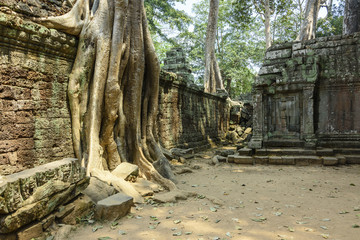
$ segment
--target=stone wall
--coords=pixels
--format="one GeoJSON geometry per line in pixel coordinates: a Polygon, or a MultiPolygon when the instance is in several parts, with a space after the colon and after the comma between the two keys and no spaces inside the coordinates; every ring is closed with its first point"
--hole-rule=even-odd
{"type": "Polygon", "coordinates": [[[266,53],[265,60],[255,84],[254,91],[254,135],[250,144],[251,148],[272,147],[306,147],[310,148],[323,147],[341,148],[360,147],[360,62],[360,33],[347,36],[338,36],[319,38],[303,42],[292,42],[273,46],[266,53]]]}
{"type": "MultiPolygon", "coordinates": [[[[0,12],[0,155],[0,175],[7,175],[42,164],[74,156],[72,146],[70,114],[67,99],[67,89],[68,77],[76,55],[77,39],[73,37],[52,29],[48,29],[18,16],[10,15],[0,12]]],[[[229,111],[226,98],[204,93],[202,89],[193,84],[190,88],[183,79],[174,74],[162,72],[160,81],[159,112],[158,120],[159,140],[166,148],[208,146],[208,140],[216,140],[225,133],[228,127],[229,111]]]]}
{"type": "Polygon", "coordinates": [[[71,9],[71,5],[68,0],[28,0],[24,1],[16,0],[0,0],[0,7],[7,8],[25,17],[39,17],[56,16],[64,14],[71,9]]]}
{"type": "Polygon", "coordinates": [[[6,175],[49,162],[73,156],[69,112],[66,93],[69,73],[76,53],[76,39],[54,30],[50,30],[46,28],[15,16],[11,16],[0,12],[0,147],[0,175],[6,175]]]}
{"type": "Polygon", "coordinates": [[[220,97],[215,95],[204,93],[203,89],[195,86],[189,87],[183,79],[174,74],[162,72],[160,79],[159,112],[157,123],[160,143],[166,148],[180,147],[184,148],[195,147],[207,147],[212,140],[216,141],[225,134],[229,126],[230,108],[225,97],[220,97]]]}

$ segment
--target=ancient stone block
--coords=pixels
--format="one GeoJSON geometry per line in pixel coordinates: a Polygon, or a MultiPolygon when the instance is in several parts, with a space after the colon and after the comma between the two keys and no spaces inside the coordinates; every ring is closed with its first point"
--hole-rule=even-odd
{"type": "Polygon", "coordinates": [[[360,155],[347,155],[345,156],[346,160],[346,163],[349,164],[360,164],[360,155]]]}
{"type": "Polygon", "coordinates": [[[269,159],[268,156],[254,156],[254,163],[257,164],[267,164],[269,163],[269,159]]]}
{"type": "Polygon", "coordinates": [[[287,58],[291,56],[292,52],[292,50],[290,49],[285,49],[283,50],[278,50],[272,51],[268,51],[265,56],[265,59],[272,60],[282,58],[287,58]]]}
{"type": "Polygon", "coordinates": [[[17,234],[17,240],[27,240],[35,238],[40,237],[43,233],[42,223],[36,222],[38,223],[32,224],[29,226],[27,226],[19,231],[17,234]]]}
{"type": "Polygon", "coordinates": [[[126,162],[122,162],[124,163],[119,164],[111,173],[116,176],[124,179],[127,180],[127,178],[131,175],[137,176],[139,171],[139,169],[137,165],[131,164],[126,162]]]}
{"type": "Polygon", "coordinates": [[[85,218],[88,215],[94,210],[95,204],[88,196],[84,195],[83,195],[64,207],[64,211],[68,212],[67,213],[67,214],[62,216],[59,220],[61,223],[69,225],[74,225],[78,223],[79,219],[85,218]],[[66,210],[70,209],[70,211],[66,210]]]}
{"type": "Polygon", "coordinates": [[[121,193],[119,193],[114,195],[100,201],[97,204],[95,212],[95,218],[101,220],[105,220],[112,221],[120,218],[124,216],[129,212],[131,207],[133,204],[133,198],[128,196],[121,193]]]}
{"type": "Polygon", "coordinates": [[[116,192],[115,188],[100,180],[94,177],[93,177],[91,178],[90,179],[90,183],[87,188],[83,191],[84,194],[91,198],[94,203],[95,203],[108,197],[115,194],[116,192]]]}
{"type": "Polygon", "coordinates": [[[234,163],[239,164],[254,164],[254,158],[251,156],[241,156],[231,155],[227,157],[229,158],[233,158],[234,163]]]}
{"type": "Polygon", "coordinates": [[[323,157],[323,165],[326,166],[333,166],[338,164],[338,159],[335,157],[323,157]]]}
{"type": "MultiPolygon", "coordinates": [[[[0,214],[5,214],[13,212],[20,208],[31,195],[36,192],[36,189],[46,184],[52,187],[43,187],[47,191],[39,191],[39,193],[46,197],[57,191],[61,191],[68,187],[70,183],[80,182],[79,181],[85,178],[85,171],[81,168],[77,159],[64,159],[64,160],[53,162],[18,173],[12,175],[4,176],[0,182],[0,214]],[[60,181],[64,181],[61,184],[60,181]]],[[[38,200],[42,198],[44,197],[38,197],[38,200]]]]}

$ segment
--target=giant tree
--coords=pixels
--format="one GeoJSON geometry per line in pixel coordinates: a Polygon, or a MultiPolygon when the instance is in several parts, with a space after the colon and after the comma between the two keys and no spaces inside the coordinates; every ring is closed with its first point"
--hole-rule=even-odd
{"type": "Polygon", "coordinates": [[[217,89],[224,89],[220,70],[215,54],[215,43],[217,30],[217,26],[219,9],[219,0],[210,0],[210,4],[207,29],[206,35],[205,50],[205,61],[204,82],[205,92],[215,93],[217,89]]]}
{"type": "Polygon", "coordinates": [[[299,35],[298,34],[297,40],[303,41],[315,38],[316,29],[318,14],[320,9],[321,3],[322,2],[324,2],[324,0],[308,0],[306,6],[305,16],[303,21],[302,24],[299,35]]]}
{"type": "Polygon", "coordinates": [[[259,14],[264,24],[265,28],[264,28],[266,40],[266,48],[268,48],[272,45],[271,22],[273,17],[278,15],[285,14],[289,14],[288,11],[291,5],[292,5],[292,1],[280,0],[254,0],[250,1],[246,0],[234,0],[234,6],[238,16],[239,21],[244,19],[243,15],[250,17],[254,13],[259,14]]]}
{"type": "Polygon", "coordinates": [[[343,34],[345,35],[360,31],[360,0],[346,0],[344,13],[343,28],[343,34]]]}
{"type": "Polygon", "coordinates": [[[111,182],[105,170],[112,170],[122,162],[131,162],[139,166],[141,176],[159,183],[169,189],[175,188],[174,183],[164,177],[173,177],[167,161],[157,143],[154,128],[158,107],[159,79],[160,66],[151,39],[144,8],[143,0],[77,0],[71,11],[62,16],[37,20],[50,28],[56,28],[68,33],[79,36],[79,42],[77,54],[69,80],[68,94],[71,112],[73,143],[75,154],[86,168],[88,175],[96,175],[111,182]],[[154,165],[163,167],[162,175],[155,169],[154,165]]]}

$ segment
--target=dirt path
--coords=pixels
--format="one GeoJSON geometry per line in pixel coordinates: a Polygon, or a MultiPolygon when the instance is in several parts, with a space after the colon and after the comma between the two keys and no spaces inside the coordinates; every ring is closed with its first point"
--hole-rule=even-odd
{"type": "Polygon", "coordinates": [[[180,189],[197,192],[198,197],[175,203],[137,205],[128,216],[118,221],[118,226],[110,226],[115,223],[97,223],[81,226],[67,239],[86,240],[97,239],[101,237],[112,237],[110,239],[149,240],[153,239],[160,240],[172,239],[177,240],[221,239],[258,240],[289,239],[304,240],[320,239],[343,240],[360,240],[360,173],[360,166],[323,167],[317,166],[304,167],[288,166],[248,166],[223,163],[214,167],[208,164],[211,152],[204,152],[203,157],[190,160],[186,167],[191,168],[193,172],[177,175],[180,189]],[[224,204],[218,205],[208,199],[219,199],[224,204]],[[99,227],[98,231],[92,232],[94,227],[99,227]]]}

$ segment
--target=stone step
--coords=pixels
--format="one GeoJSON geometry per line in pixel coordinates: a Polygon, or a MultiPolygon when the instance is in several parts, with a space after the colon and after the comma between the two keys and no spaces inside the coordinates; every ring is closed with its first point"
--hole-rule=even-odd
{"type": "Polygon", "coordinates": [[[305,156],[312,155],[316,155],[317,152],[315,150],[311,150],[300,148],[269,148],[267,149],[259,149],[255,150],[255,155],[263,156],[270,155],[276,155],[274,156],[281,155],[279,156],[288,155],[301,155],[305,156]]]}
{"type": "Polygon", "coordinates": [[[360,155],[360,149],[358,148],[342,148],[340,149],[336,148],[335,147],[334,152],[337,153],[345,155],[360,155]]]}
{"type": "Polygon", "coordinates": [[[323,165],[326,166],[331,166],[338,165],[339,163],[339,159],[335,157],[323,157],[323,165]]]}
{"type": "Polygon", "coordinates": [[[229,163],[244,164],[254,164],[254,158],[251,156],[245,156],[233,155],[229,155],[228,157],[228,161],[229,163]]]}
{"type": "Polygon", "coordinates": [[[347,164],[360,164],[360,155],[344,155],[347,164]]]}
{"type": "Polygon", "coordinates": [[[238,150],[238,154],[241,156],[252,156],[253,152],[253,150],[249,148],[242,148],[238,150]]]}
{"type": "Polygon", "coordinates": [[[300,156],[295,155],[277,156],[258,156],[260,155],[251,156],[229,155],[228,160],[229,163],[244,164],[258,164],[281,165],[292,165],[303,166],[316,165],[331,166],[347,164],[360,164],[360,155],[346,155],[348,156],[339,155],[328,157],[330,156],[318,156],[314,155],[300,156]]]}

